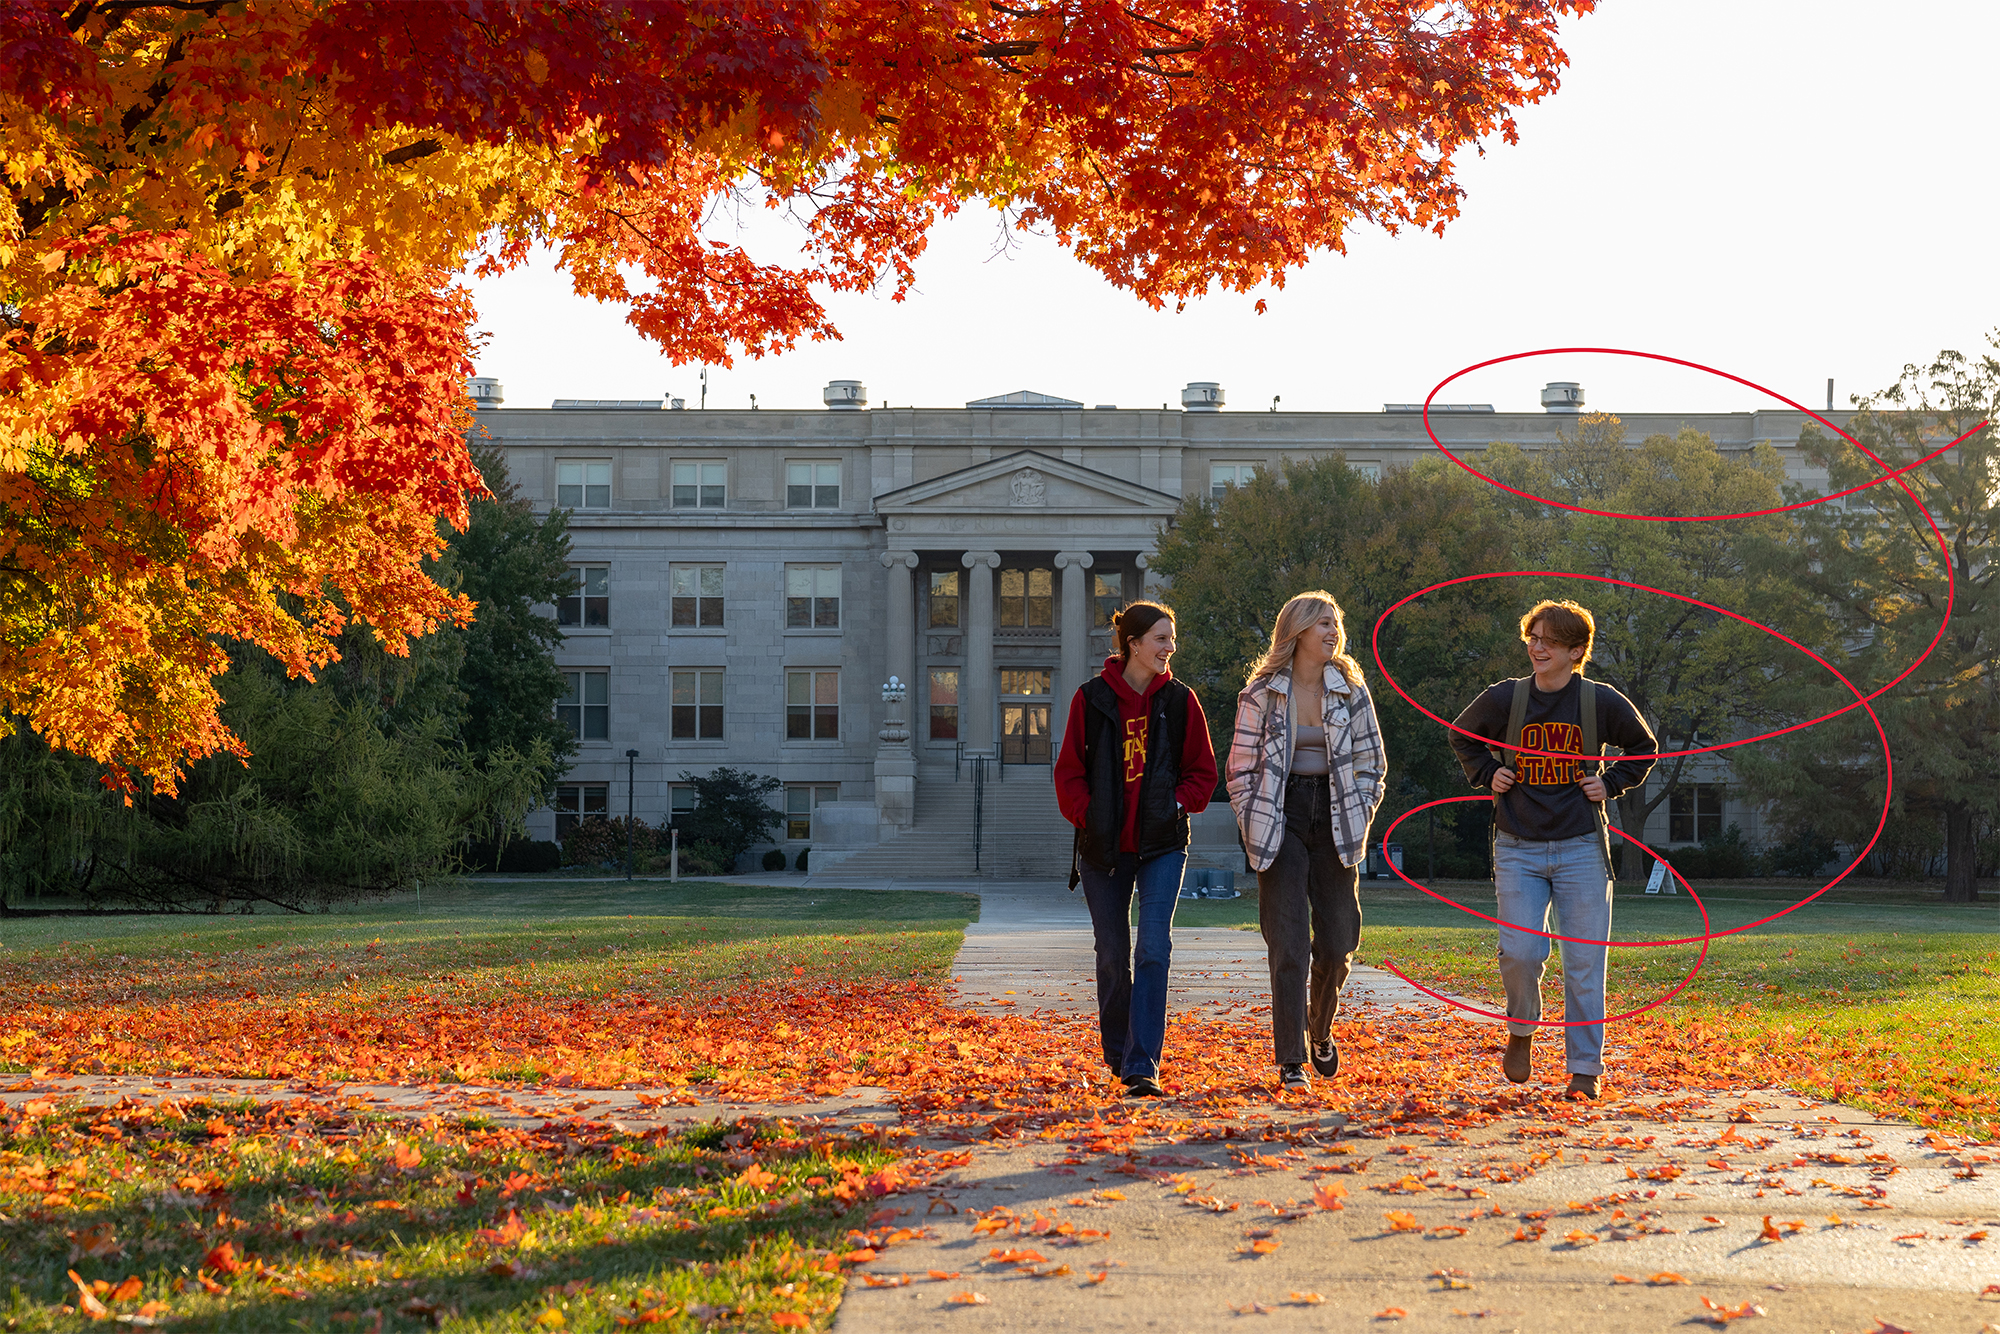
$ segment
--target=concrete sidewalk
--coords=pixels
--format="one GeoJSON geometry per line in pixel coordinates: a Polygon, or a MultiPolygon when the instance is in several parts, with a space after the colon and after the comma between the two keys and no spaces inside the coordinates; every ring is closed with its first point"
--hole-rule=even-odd
{"type": "MultiPolygon", "coordinates": [[[[1572,1129],[1512,1112],[1471,1133],[1448,1128],[1347,1138],[1341,1116],[1289,1121],[1282,1101],[1218,1120],[1192,1121],[1110,1151],[1089,1141],[979,1144],[952,1186],[903,1207],[886,1226],[921,1229],[920,1238],[890,1247],[847,1288],[835,1334],[926,1334],[934,1330],[1204,1331],[1265,1317],[1281,1328],[1600,1334],[1720,1326],[1748,1316],[1761,1334],[1864,1334],[1882,1321],[1919,1334],[2000,1330],[2000,1303],[1980,1295],[2000,1274],[2000,1149],[1958,1145],[1856,1110],[1758,1090],[1759,1110],[1648,1120],[1630,1110],[1572,1129]]],[[[987,884],[953,971],[960,1000],[975,1010],[1095,1012],[1091,934],[1084,904],[1057,886],[987,884]]],[[[1254,931],[1176,930],[1170,1005],[1227,1014],[1269,1002],[1263,942],[1254,931]]],[[[1354,973],[1344,1007],[1384,1023],[1423,1023],[1444,1008],[1380,969],[1354,973]]],[[[1494,1070],[1492,1094],[1519,1097],[1494,1070]]]]}
{"type": "MultiPolygon", "coordinates": [[[[981,918],[970,926],[952,971],[957,994],[963,1004],[984,1011],[1045,1009],[1069,1013],[1095,1014],[1095,952],[1088,910],[1080,895],[1042,882],[995,885],[981,892],[981,918]]],[[[1265,943],[1258,932],[1227,928],[1175,927],[1169,985],[1170,1012],[1199,1006],[1211,1014],[1224,1014],[1270,1003],[1265,943]]],[[[1446,1008],[1382,969],[1355,967],[1343,1003],[1372,1011],[1374,1007],[1410,1006],[1432,1013],[1446,1008]]]]}

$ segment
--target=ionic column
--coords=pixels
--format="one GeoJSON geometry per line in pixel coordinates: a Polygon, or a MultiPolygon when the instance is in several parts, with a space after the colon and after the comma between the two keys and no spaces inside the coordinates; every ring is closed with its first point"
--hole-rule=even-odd
{"type": "Polygon", "coordinates": [[[913,687],[914,664],[915,610],[912,571],[919,565],[919,557],[914,551],[891,551],[882,552],[879,559],[888,570],[886,661],[887,674],[897,677],[907,686],[913,687]]]}
{"type": "Polygon", "coordinates": [[[917,767],[911,742],[914,726],[914,712],[921,698],[914,685],[914,597],[911,572],[920,562],[914,551],[886,551],[879,557],[888,571],[886,660],[887,674],[898,678],[904,691],[902,704],[884,703],[888,711],[875,764],[875,793],[880,824],[898,829],[911,828],[914,820],[914,792],[917,767]]]}
{"type": "Polygon", "coordinates": [[[994,551],[967,551],[961,560],[968,572],[965,623],[963,627],[964,677],[961,683],[961,733],[968,750],[991,754],[995,748],[994,609],[994,573],[1002,557],[994,551]]]}
{"type": "Polygon", "coordinates": [[[1062,571],[1060,673],[1053,692],[1053,728],[1056,739],[1066,735],[1067,710],[1075,690],[1092,675],[1088,641],[1091,603],[1089,570],[1093,563],[1092,553],[1061,551],[1054,556],[1054,565],[1062,571]]]}

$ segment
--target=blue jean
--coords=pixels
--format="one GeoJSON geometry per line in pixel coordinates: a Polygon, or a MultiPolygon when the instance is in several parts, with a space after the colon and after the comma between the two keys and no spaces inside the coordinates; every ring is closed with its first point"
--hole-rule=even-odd
{"type": "MultiPolygon", "coordinates": [[[[1594,834],[1553,841],[1527,840],[1497,830],[1493,847],[1498,917],[1513,926],[1550,931],[1549,912],[1553,904],[1560,934],[1594,940],[1609,940],[1612,914],[1612,886],[1599,837],[1594,834]]],[[[1499,963],[1510,1021],[1542,1018],[1541,985],[1552,941],[1503,926],[1499,933],[1499,963]]],[[[1569,1021],[1601,1019],[1605,1013],[1607,946],[1562,943],[1565,1017],[1569,1021]]],[[[1604,1034],[1602,1022],[1564,1028],[1567,1068],[1571,1074],[1602,1075],[1604,1034]]],[[[1534,1034],[1534,1024],[1509,1022],[1509,1033],[1519,1036],[1534,1034]]]]}
{"type": "Polygon", "coordinates": [[[1158,1077],[1165,1033],[1168,981],[1172,947],[1172,924],[1187,856],[1180,851],[1139,860],[1135,854],[1121,853],[1109,874],[1086,863],[1081,864],[1081,883],[1093,922],[1101,1040],[1104,1059],[1113,1073],[1124,1078],[1158,1077]],[[1131,926],[1131,905],[1135,892],[1139,903],[1137,949],[1134,953],[1131,926]]]}

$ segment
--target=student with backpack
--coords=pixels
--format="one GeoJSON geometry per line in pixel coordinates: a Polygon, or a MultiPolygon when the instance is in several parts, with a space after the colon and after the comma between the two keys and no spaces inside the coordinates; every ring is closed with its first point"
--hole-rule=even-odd
{"type": "Polygon", "coordinates": [[[1101,1041],[1104,1060],[1129,1097],[1164,1097],[1161,1075],[1173,922],[1190,840],[1189,817],[1207,808],[1218,776],[1204,713],[1192,691],[1172,678],[1168,661],[1175,648],[1173,612],[1156,602],[1138,600],[1113,616],[1117,652],[1105,661],[1101,674],[1079,688],[1072,702],[1053,778],[1062,815],[1076,828],[1070,888],[1082,885],[1093,925],[1101,1041]],[[1138,899],[1138,941],[1134,951],[1130,907],[1138,899]]]}
{"type": "MultiPolygon", "coordinates": [[[[1573,601],[1541,601],[1522,617],[1519,626],[1533,674],[1498,683],[1481,693],[1457,719],[1450,742],[1471,784],[1494,792],[1493,862],[1500,928],[1499,964],[1506,995],[1510,1035],[1501,1066],[1507,1079],[1520,1084],[1530,1078],[1533,1033],[1542,1013],[1540,988],[1552,942],[1528,931],[1547,931],[1551,905],[1562,935],[1593,941],[1609,941],[1613,886],[1606,805],[1645,780],[1655,760],[1657,741],[1632,704],[1619,691],[1583,676],[1594,641],[1594,619],[1573,601]],[[1601,758],[1606,741],[1625,756],[1606,767],[1601,758]],[[1522,755],[1520,749],[1560,752],[1557,756],[1522,755]]],[[[1568,1098],[1594,1101],[1600,1094],[1608,946],[1563,942],[1562,953],[1568,1098]]]]}
{"type": "Polygon", "coordinates": [[[1258,876],[1260,926],[1267,946],[1274,1050],[1281,1090],[1308,1090],[1305,1062],[1329,1079],[1339,1072],[1339,1050],[1330,1030],[1362,931],[1357,869],[1366,856],[1367,830],[1385,791],[1386,755],[1375,711],[1359,665],[1347,652],[1341,611],[1330,593],[1316,590],[1291,597],[1276,617],[1269,648],[1252,667],[1237,704],[1227,767],[1228,791],[1248,860],[1258,876]]]}

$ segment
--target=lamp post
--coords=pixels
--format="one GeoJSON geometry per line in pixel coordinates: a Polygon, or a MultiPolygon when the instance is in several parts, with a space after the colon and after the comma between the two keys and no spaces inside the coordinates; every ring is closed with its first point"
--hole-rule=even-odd
{"type": "Polygon", "coordinates": [[[911,737],[900,715],[907,693],[907,686],[892,674],[881,689],[881,698],[887,707],[885,711],[884,726],[878,734],[882,742],[892,744],[907,743],[911,737]]]}
{"type": "Polygon", "coordinates": [[[628,797],[626,870],[628,882],[633,879],[634,817],[634,796],[636,759],[640,752],[636,749],[628,749],[625,753],[628,760],[628,797]]]}

